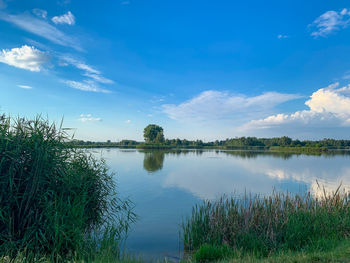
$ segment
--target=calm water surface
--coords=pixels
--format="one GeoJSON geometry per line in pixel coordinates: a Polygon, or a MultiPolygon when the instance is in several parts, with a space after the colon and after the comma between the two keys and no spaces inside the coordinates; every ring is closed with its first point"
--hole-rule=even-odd
{"type": "Polygon", "coordinates": [[[104,157],[108,164],[115,173],[119,192],[124,197],[129,197],[136,205],[135,211],[139,218],[128,238],[127,245],[128,251],[150,257],[169,256],[178,257],[181,249],[179,236],[180,224],[183,218],[190,215],[192,206],[206,199],[215,199],[224,194],[241,194],[246,191],[251,193],[268,194],[275,190],[296,193],[304,192],[309,190],[315,194],[320,194],[316,181],[330,190],[335,189],[341,183],[345,188],[350,189],[350,152],[317,156],[244,151],[187,150],[183,151],[152,151],[111,149],[93,150],[95,155],[104,157]]]}

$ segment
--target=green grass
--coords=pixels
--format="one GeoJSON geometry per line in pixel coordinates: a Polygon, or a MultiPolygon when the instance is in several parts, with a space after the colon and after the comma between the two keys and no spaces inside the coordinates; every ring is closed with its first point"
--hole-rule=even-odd
{"type": "Polygon", "coordinates": [[[271,151],[286,152],[295,153],[314,154],[321,154],[328,151],[328,148],[326,147],[311,147],[303,146],[299,147],[277,146],[272,146],[268,149],[271,151]]]}
{"type": "Polygon", "coordinates": [[[122,201],[117,194],[113,176],[109,171],[103,160],[97,160],[83,151],[75,148],[66,143],[69,139],[63,129],[39,117],[34,120],[28,120],[21,118],[14,120],[0,115],[0,256],[4,257],[15,258],[19,255],[29,261],[33,261],[37,258],[47,258],[54,262],[65,261],[72,258],[78,259],[91,260],[100,255],[116,258],[120,257],[120,248],[135,217],[131,210],[132,205],[128,200],[122,201]]]}
{"type": "Polygon", "coordinates": [[[331,195],[326,194],[321,198],[314,197],[309,193],[305,195],[293,195],[281,193],[275,193],[270,196],[252,196],[246,195],[242,198],[235,197],[229,198],[224,197],[216,201],[207,201],[193,208],[192,215],[182,223],[184,248],[188,253],[198,253],[204,244],[218,247],[227,246],[236,251],[257,257],[266,257],[272,254],[287,251],[319,251],[329,249],[330,244],[347,238],[350,234],[350,198],[349,194],[337,192],[331,195]]]}
{"type": "Polygon", "coordinates": [[[325,251],[316,250],[312,251],[302,252],[285,251],[278,253],[276,253],[264,258],[258,258],[253,255],[245,254],[239,251],[231,251],[226,248],[222,248],[206,245],[201,249],[196,252],[192,258],[183,262],[208,262],[231,263],[244,263],[242,262],[251,263],[317,263],[339,263],[350,262],[350,239],[337,242],[331,242],[330,248],[325,251]]]}

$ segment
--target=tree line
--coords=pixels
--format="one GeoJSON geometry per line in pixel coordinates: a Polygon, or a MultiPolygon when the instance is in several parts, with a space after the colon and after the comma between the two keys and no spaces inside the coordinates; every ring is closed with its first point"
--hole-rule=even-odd
{"type": "Polygon", "coordinates": [[[217,140],[209,142],[203,142],[202,140],[172,139],[165,139],[163,128],[155,124],[151,124],[144,128],[144,142],[141,142],[133,140],[122,140],[118,142],[113,142],[109,140],[105,142],[99,142],[75,140],[70,143],[80,146],[87,147],[125,147],[152,146],[177,147],[192,148],[190,147],[199,148],[207,147],[228,148],[255,148],[286,147],[308,147],[331,148],[337,149],[346,148],[350,148],[350,140],[339,140],[326,138],[321,140],[303,140],[293,139],[286,136],[270,138],[244,137],[228,138],[224,140],[217,140]]]}

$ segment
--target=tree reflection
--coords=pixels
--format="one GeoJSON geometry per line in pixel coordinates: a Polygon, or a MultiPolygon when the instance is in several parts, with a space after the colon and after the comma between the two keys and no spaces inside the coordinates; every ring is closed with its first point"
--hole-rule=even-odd
{"type": "Polygon", "coordinates": [[[164,152],[160,151],[150,151],[148,152],[144,152],[144,159],[143,166],[146,171],[151,172],[155,172],[162,169],[163,168],[164,156],[165,155],[164,152]]]}

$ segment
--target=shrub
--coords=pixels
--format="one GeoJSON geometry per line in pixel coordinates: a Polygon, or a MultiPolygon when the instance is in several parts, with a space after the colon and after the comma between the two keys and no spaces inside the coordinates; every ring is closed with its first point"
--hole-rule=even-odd
{"type": "Polygon", "coordinates": [[[130,223],[136,218],[131,210],[131,204],[128,200],[123,201],[116,196],[115,183],[103,160],[97,160],[85,152],[67,145],[68,137],[65,130],[39,117],[32,121],[21,118],[14,120],[1,115],[0,120],[0,255],[14,256],[20,251],[27,253],[48,255],[56,260],[78,254],[88,255],[91,251],[105,249],[101,240],[113,239],[114,254],[119,254],[119,246],[125,237],[130,223]]]}

